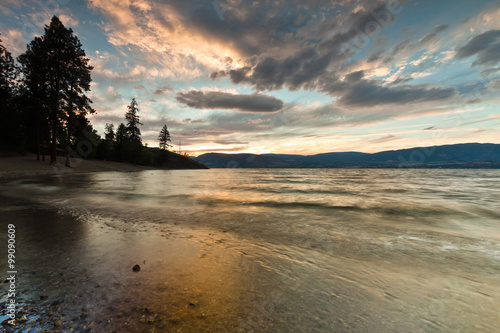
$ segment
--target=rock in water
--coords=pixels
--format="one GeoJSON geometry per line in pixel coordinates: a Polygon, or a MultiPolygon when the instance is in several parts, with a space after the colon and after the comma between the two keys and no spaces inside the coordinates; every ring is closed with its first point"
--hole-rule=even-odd
{"type": "Polygon", "coordinates": [[[141,268],[140,265],[136,264],[132,269],[135,273],[136,272],[140,271],[141,268]]]}

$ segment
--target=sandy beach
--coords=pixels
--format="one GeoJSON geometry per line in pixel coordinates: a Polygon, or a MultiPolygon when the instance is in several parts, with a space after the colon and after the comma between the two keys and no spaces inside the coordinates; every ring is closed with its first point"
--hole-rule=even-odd
{"type": "Polygon", "coordinates": [[[46,161],[37,161],[35,154],[29,154],[22,156],[4,157],[0,158],[0,181],[4,180],[15,179],[34,176],[54,176],[66,174],[90,172],[115,171],[127,172],[134,171],[139,171],[156,169],[153,167],[134,165],[127,163],[122,163],[110,161],[96,160],[91,160],[76,158],[71,158],[71,168],[65,166],[65,157],[57,157],[57,166],[51,166],[49,162],[50,157],[46,155],[46,161]]]}

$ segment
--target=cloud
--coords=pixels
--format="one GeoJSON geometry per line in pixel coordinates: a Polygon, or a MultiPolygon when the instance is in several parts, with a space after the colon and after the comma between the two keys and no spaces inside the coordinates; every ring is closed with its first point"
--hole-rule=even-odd
{"type": "Polygon", "coordinates": [[[492,66],[500,63],[500,30],[491,30],[475,36],[464,46],[457,49],[455,57],[457,59],[462,59],[477,55],[477,57],[472,66],[480,65],[487,66],[492,66]]]}
{"type": "Polygon", "coordinates": [[[500,91],[500,79],[495,79],[497,80],[493,80],[488,84],[488,88],[492,91],[500,91]]]}
{"type": "Polygon", "coordinates": [[[122,100],[123,97],[121,93],[116,91],[113,86],[108,86],[106,90],[105,99],[108,102],[114,102],[122,100]]]}
{"type": "Polygon", "coordinates": [[[247,145],[251,142],[246,141],[230,140],[226,140],[222,139],[220,140],[215,140],[214,143],[222,145],[247,145]]]}
{"type": "Polygon", "coordinates": [[[446,100],[456,95],[456,88],[443,88],[435,87],[429,88],[425,86],[419,85],[412,86],[408,85],[404,85],[395,87],[387,87],[374,80],[362,80],[347,88],[346,91],[339,100],[340,104],[350,106],[362,106],[366,107],[383,104],[399,104],[416,103],[433,101],[446,100]]]}
{"type": "Polygon", "coordinates": [[[69,15],[63,14],[59,14],[59,18],[63,24],[67,27],[72,27],[70,28],[78,27],[79,25],[79,21],[70,14],[69,15]]]}
{"type": "MultiPolygon", "coordinates": [[[[244,83],[253,85],[257,90],[277,90],[287,86],[290,90],[307,89],[314,89],[318,87],[318,79],[332,75],[336,69],[340,68],[343,61],[349,58],[366,38],[370,38],[378,33],[386,26],[396,21],[395,14],[385,3],[376,1],[370,4],[363,2],[364,6],[357,6],[358,2],[352,3],[352,9],[357,8],[357,11],[340,15],[333,15],[322,22],[315,36],[315,42],[311,44],[310,40],[304,40],[300,47],[287,54],[263,54],[243,67],[229,70],[227,73],[234,84],[244,83]]],[[[222,76],[220,72],[214,72],[211,77],[217,79],[222,76]]]]}
{"type": "Polygon", "coordinates": [[[161,86],[152,93],[155,95],[163,95],[169,92],[173,91],[173,90],[170,86],[166,85],[165,86],[161,86]]]}
{"type": "Polygon", "coordinates": [[[499,71],[500,71],[500,67],[495,67],[497,68],[490,68],[482,71],[481,74],[482,77],[486,77],[499,71]]]}
{"type": "MultiPolygon", "coordinates": [[[[88,0],[88,6],[92,9],[97,10],[104,16],[105,20],[102,27],[106,34],[109,42],[130,59],[143,65],[151,75],[164,78],[169,77],[197,77],[204,71],[216,69],[220,65],[226,63],[228,58],[235,59],[240,59],[240,52],[228,41],[196,28],[192,21],[194,13],[200,8],[201,3],[195,6],[190,2],[175,1],[167,3],[163,1],[149,0],[88,0]]],[[[211,2],[205,1],[208,6],[213,9],[211,2]]],[[[206,15],[217,15],[213,10],[206,15]]]]}
{"type": "MultiPolygon", "coordinates": [[[[370,5],[356,6],[357,11],[347,15],[338,15],[344,26],[340,30],[334,21],[326,20],[331,23],[327,30],[325,23],[320,26],[324,29],[317,33],[323,38],[319,38],[313,43],[304,43],[301,48],[286,56],[269,55],[263,54],[242,67],[225,71],[217,71],[212,73],[211,78],[215,80],[228,75],[233,84],[249,84],[259,91],[269,91],[281,89],[285,87],[292,91],[300,89],[311,90],[318,90],[339,98],[339,103],[343,105],[370,106],[401,103],[414,103],[444,100],[454,96],[456,92],[454,88],[438,87],[411,86],[407,85],[395,87],[384,86],[384,82],[363,79],[367,71],[356,71],[346,75],[342,81],[338,76],[347,61],[355,52],[354,44],[359,44],[360,40],[376,35],[370,32],[375,30],[379,31],[396,20],[395,15],[387,10],[387,6],[382,2],[376,2],[370,5]],[[384,20],[381,21],[378,13],[384,13],[384,20]]],[[[417,42],[411,43],[407,41],[400,43],[393,48],[391,58],[405,48],[415,49],[420,48],[436,39],[438,34],[448,29],[448,25],[442,24],[435,27],[432,32],[424,36],[417,42]]],[[[391,80],[393,85],[399,85],[412,80],[413,76],[403,77],[396,76],[391,80]]],[[[381,51],[372,55],[367,61],[372,63],[382,58],[381,51]]],[[[421,63],[428,58],[423,57],[421,63]]]]}
{"type": "Polygon", "coordinates": [[[190,118],[187,118],[181,121],[184,123],[199,124],[204,124],[205,122],[205,120],[203,119],[196,119],[194,120],[190,118]]]}
{"type": "Polygon", "coordinates": [[[392,135],[387,135],[374,139],[373,139],[366,141],[371,144],[383,143],[387,142],[401,139],[402,138],[392,135]]]}
{"type": "Polygon", "coordinates": [[[439,25],[434,28],[434,32],[437,33],[439,33],[445,31],[447,28],[448,30],[449,25],[445,24],[440,24],[442,25],[439,25]]]}
{"type": "Polygon", "coordinates": [[[398,76],[395,80],[390,83],[390,85],[397,85],[403,83],[409,82],[410,81],[414,79],[411,77],[404,77],[398,76]]]}
{"type": "Polygon", "coordinates": [[[193,108],[204,109],[232,109],[244,112],[273,112],[281,110],[284,105],[283,101],[271,96],[256,93],[249,95],[240,95],[214,91],[216,92],[206,92],[193,90],[186,93],[179,92],[176,97],[176,100],[181,103],[193,108]]]}
{"type": "Polygon", "coordinates": [[[14,8],[19,9],[22,5],[22,1],[16,0],[3,0],[2,2],[2,6],[0,6],[0,11],[5,15],[15,15],[13,11],[9,8],[14,8]]]}
{"type": "Polygon", "coordinates": [[[437,34],[446,30],[449,26],[450,25],[442,24],[437,26],[436,26],[433,31],[433,32],[426,35],[419,40],[419,44],[426,44],[436,39],[437,34]]]}
{"type": "Polygon", "coordinates": [[[16,57],[22,53],[26,51],[26,45],[21,30],[11,29],[7,29],[6,31],[2,31],[0,37],[2,41],[3,46],[7,49],[7,51],[11,53],[13,57],[16,57]]]}

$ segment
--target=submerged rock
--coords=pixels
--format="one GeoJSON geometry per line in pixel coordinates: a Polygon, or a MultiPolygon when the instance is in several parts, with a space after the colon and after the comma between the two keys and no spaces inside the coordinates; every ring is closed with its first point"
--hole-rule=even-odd
{"type": "Polygon", "coordinates": [[[141,268],[140,265],[136,264],[137,265],[133,266],[132,270],[135,272],[139,272],[141,268]]]}
{"type": "Polygon", "coordinates": [[[13,324],[11,323],[11,319],[9,318],[7,319],[6,319],[0,324],[4,327],[8,326],[12,326],[13,324]]]}

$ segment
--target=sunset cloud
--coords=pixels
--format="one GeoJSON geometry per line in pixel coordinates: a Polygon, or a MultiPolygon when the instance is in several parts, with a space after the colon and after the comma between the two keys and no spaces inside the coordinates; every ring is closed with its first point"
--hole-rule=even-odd
{"type": "Polygon", "coordinates": [[[500,30],[491,30],[478,35],[474,37],[465,45],[457,50],[456,57],[458,59],[467,58],[476,55],[478,56],[472,65],[488,65],[492,66],[500,63],[500,30]]]}
{"type": "Polygon", "coordinates": [[[43,28],[53,14],[58,15],[66,26],[71,27],[80,40],[93,67],[91,97],[97,113],[91,117],[93,126],[102,134],[106,122],[120,123],[132,98],[139,102],[144,142],[156,146],[157,133],[164,124],[168,125],[174,142],[182,141],[189,151],[256,151],[319,152],[357,148],[372,151],[379,149],[408,147],[414,144],[434,144],[436,134],[443,135],[438,142],[456,143],[472,136],[476,142],[494,137],[491,133],[500,126],[498,112],[500,69],[500,2],[492,0],[476,1],[454,0],[453,10],[444,2],[389,0],[282,0],[278,1],[186,0],[105,0],[69,1],[64,6],[57,2],[51,7],[45,2],[8,0],[0,11],[0,27],[2,44],[17,57],[35,35],[43,34],[43,28]]]}
{"type": "Polygon", "coordinates": [[[186,93],[178,93],[175,99],[179,102],[193,108],[204,109],[230,109],[245,112],[273,112],[278,111],[283,108],[284,104],[283,101],[273,97],[260,94],[242,95],[238,95],[227,93],[217,92],[190,91],[186,93]]]}

